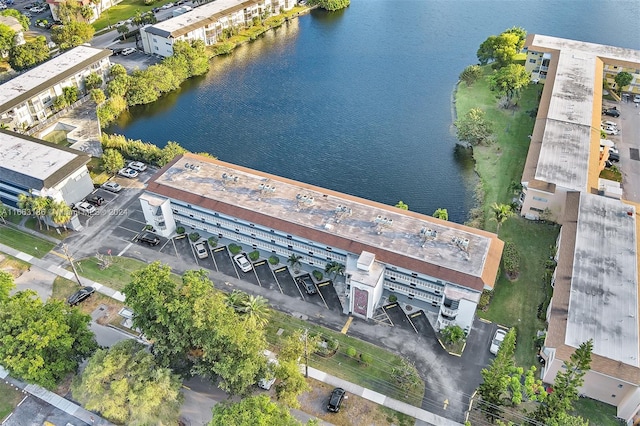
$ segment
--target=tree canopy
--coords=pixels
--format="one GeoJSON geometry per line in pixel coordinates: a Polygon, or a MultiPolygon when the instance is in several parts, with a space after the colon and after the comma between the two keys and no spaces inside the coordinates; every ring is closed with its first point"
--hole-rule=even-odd
{"type": "Polygon", "coordinates": [[[527,86],[530,82],[530,73],[526,70],[524,66],[517,64],[508,64],[498,70],[489,77],[490,88],[507,97],[509,101],[517,98],[522,88],[527,86]]]}
{"type": "Polygon", "coordinates": [[[628,72],[624,71],[620,71],[615,77],[615,81],[617,85],[617,91],[621,93],[624,89],[624,87],[628,86],[633,80],[633,75],[628,72]]]}
{"type": "Polygon", "coordinates": [[[115,423],[144,425],[149,424],[177,424],[182,397],[180,392],[181,380],[168,369],[157,366],[153,356],[145,350],[144,346],[132,340],[125,340],[108,349],[100,349],[90,358],[86,367],[81,376],[76,378],[72,387],[73,396],[89,410],[98,411],[105,417],[115,423]]]}
{"type": "Polygon", "coordinates": [[[468,143],[473,146],[483,144],[488,142],[493,132],[488,121],[486,120],[484,111],[479,108],[472,108],[462,117],[455,121],[456,131],[458,139],[468,143]]]}
{"type": "Polygon", "coordinates": [[[30,23],[30,19],[25,16],[17,10],[15,9],[10,8],[2,11],[0,11],[0,15],[2,16],[6,16],[13,17],[17,19],[21,25],[24,31],[28,31],[29,29],[30,23]]]}
{"type": "Polygon", "coordinates": [[[206,377],[220,379],[219,387],[232,394],[243,394],[260,379],[259,374],[266,369],[266,360],[263,354],[266,347],[264,330],[258,323],[248,327],[237,325],[243,322],[240,314],[227,304],[223,294],[213,289],[213,284],[207,277],[206,271],[189,271],[183,274],[181,285],[172,277],[168,266],[156,262],[133,274],[133,279],[123,290],[127,303],[135,313],[134,325],[140,328],[147,337],[154,341],[153,351],[161,365],[173,367],[184,373],[200,374],[206,377]]]}
{"type": "Polygon", "coordinates": [[[253,426],[257,425],[268,426],[299,426],[302,424],[295,419],[287,409],[280,405],[271,401],[269,397],[265,394],[246,398],[236,403],[220,403],[215,405],[213,409],[213,417],[208,426],[253,426]]]}
{"type": "Polygon", "coordinates": [[[63,301],[50,299],[44,305],[33,290],[19,292],[0,303],[0,363],[14,376],[51,389],[68,374],[76,370],[80,361],[94,351],[97,346],[93,334],[89,328],[90,317],[75,308],[69,309],[63,301]]]}
{"type": "Polygon", "coordinates": [[[103,167],[106,172],[112,174],[123,168],[125,163],[124,158],[120,152],[114,149],[108,149],[103,151],[102,161],[103,167]]]}
{"type": "Polygon", "coordinates": [[[350,0],[311,0],[307,3],[310,5],[317,5],[321,8],[330,11],[334,11],[348,7],[350,4],[350,0]]]}
{"type": "Polygon", "coordinates": [[[496,69],[511,64],[516,54],[523,48],[526,35],[526,31],[518,27],[513,27],[506,30],[498,36],[493,35],[488,37],[480,46],[477,52],[478,59],[481,65],[485,65],[494,61],[496,69]]]}
{"type": "Polygon", "coordinates": [[[61,50],[67,50],[90,41],[94,37],[95,29],[91,25],[84,22],[76,21],[71,21],[69,22],[52,28],[51,37],[52,41],[59,45],[61,50]]]}
{"type": "Polygon", "coordinates": [[[9,293],[15,286],[14,282],[13,277],[10,273],[0,270],[0,302],[6,301],[9,297],[9,293]]]}
{"type": "Polygon", "coordinates": [[[12,67],[17,70],[22,70],[30,68],[47,60],[50,56],[50,52],[45,36],[39,36],[23,44],[14,46],[10,51],[9,62],[12,67]]]}

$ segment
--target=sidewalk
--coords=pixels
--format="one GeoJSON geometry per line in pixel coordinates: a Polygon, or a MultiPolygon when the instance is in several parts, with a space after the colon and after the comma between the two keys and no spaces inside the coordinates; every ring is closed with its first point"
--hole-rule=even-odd
{"type": "Polygon", "coordinates": [[[26,392],[40,399],[89,425],[113,425],[110,422],[72,402],[60,396],[37,385],[31,384],[26,384],[9,376],[7,371],[0,365],[0,379],[7,381],[26,392]]]}
{"type": "MultiPolygon", "coordinates": [[[[309,372],[310,377],[336,387],[342,387],[348,392],[362,397],[376,403],[405,414],[431,425],[442,426],[458,426],[462,424],[433,413],[391,398],[377,392],[349,382],[310,367],[309,372]]],[[[0,243],[0,252],[4,252],[15,257],[70,280],[75,280],[73,273],[54,264],[48,260],[38,259],[0,243]]],[[[120,301],[124,302],[125,296],[121,293],[94,281],[80,277],[82,284],[93,287],[99,292],[120,301]]],[[[325,311],[310,304],[306,309],[308,316],[313,316],[319,322],[326,322],[329,312],[325,311]]],[[[219,276],[218,282],[222,282],[231,287],[244,287],[244,283],[237,279],[225,276],[218,272],[210,271],[210,276],[219,276]]],[[[256,293],[263,293],[265,289],[249,284],[256,293]]],[[[307,317],[307,315],[293,312],[295,316],[307,317]]],[[[278,309],[277,303],[273,303],[274,308],[278,309]]],[[[279,309],[286,311],[290,309],[279,309]]]]}

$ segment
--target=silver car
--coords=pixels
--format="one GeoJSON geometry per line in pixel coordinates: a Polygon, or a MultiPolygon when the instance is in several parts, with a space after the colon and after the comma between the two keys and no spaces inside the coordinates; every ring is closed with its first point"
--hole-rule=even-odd
{"type": "Polygon", "coordinates": [[[111,192],[117,193],[121,191],[122,190],[122,186],[117,183],[118,182],[108,181],[101,185],[102,188],[107,190],[111,192]]]}
{"type": "Polygon", "coordinates": [[[207,249],[206,248],[205,243],[201,242],[197,242],[199,243],[194,244],[194,246],[197,256],[199,259],[203,259],[208,257],[207,249]]]}
{"type": "Polygon", "coordinates": [[[96,207],[93,205],[87,202],[83,202],[85,201],[75,204],[73,208],[80,213],[88,215],[92,215],[96,213],[97,211],[96,207]]]}

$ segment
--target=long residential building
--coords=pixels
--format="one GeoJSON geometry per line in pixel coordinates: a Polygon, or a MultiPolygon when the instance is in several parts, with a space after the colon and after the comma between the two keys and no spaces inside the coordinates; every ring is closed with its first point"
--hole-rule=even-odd
{"type": "Polygon", "coordinates": [[[252,26],[254,18],[265,18],[271,14],[276,14],[293,8],[296,4],[297,0],[215,0],[180,15],[155,24],[142,27],[140,32],[143,49],[146,53],[167,57],[173,55],[173,43],[178,40],[190,41],[195,40],[201,40],[207,45],[212,45],[222,40],[224,29],[252,26]]]}
{"type": "Polygon", "coordinates": [[[322,269],[332,260],[345,265],[346,293],[341,295],[349,302],[348,311],[357,317],[371,319],[385,289],[430,304],[438,310],[437,329],[455,323],[469,332],[482,290],[492,289],[498,275],[503,243],[495,234],[302,183],[193,154],[184,154],[159,171],[148,183],[147,191],[139,198],[146,220],[163,236],[172,236],[179,225],[287,258],[293,254],[300,256],[303,263],[322,269]]]}
{"type": "Polygon", "coordinates": [[[82,94],[85,90],[84,82],[86,77],[91,73],[96,73],[106,82],[111,64],[109,58],[112,53],[109,49],[100,49],[82,45],[74,48],[0,85],[0,122],[7,125],[11,129],[22,131],[42,122],[55,113],[53,106],[54,100],[59,96],[63,95],[63,89],[67,87],[77,87],[82,94]]]}
{"type": "Polygon", "coordinates": [[[86,166],[91,157],[83,152],[50,143],[24,135],[11,132],[4,130],[0,130],[0,200],[4,204],[16,208],[19,194],[48,197],[56,201],[63,201],[70,205],[81,200],[93,191],[93,184],[86,166]]]}

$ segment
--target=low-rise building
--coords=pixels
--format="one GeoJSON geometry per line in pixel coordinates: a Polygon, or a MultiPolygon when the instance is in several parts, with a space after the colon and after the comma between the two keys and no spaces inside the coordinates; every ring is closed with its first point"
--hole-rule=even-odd
{"type": "Polygon", "coordinates": [[[190,41],[195,40],[201,40],[207,45],[212,45],[222,40],[225,30],[252,25],[254,18],[265,18],[272,14],[276,14],[294,7],[297,0],[218,0],[203,5],[167,20],[151,25],[144,26],[140,30],[142,45],[145,53],[167,57],[173,55],[173,43],[178,40],[190,41]]]}
{"type": "Polygon", "coordinates": [[[106,82],[111,64],[109,58],[112,52],[107,49],[100,49],[82,45],[74,48],[0,85],[0,121],[11,129],[23,131],[43,121],[56,112],[53,108],[54,100],[58,97],[63,95],[63,89],[67,87],[75,87],[79,89],[81,95],[85,92],[84,80],[91,73],[97,73],[106,82]]]}
{"type": "Polygon", "coordinates": [[[80,201],[93,191],[93,184],[86,165],[90,161],[90,156],[80,151],[63,147],[24,135],[11,132],[4,130],[0,130],[0,200],[3,204],[16,208],[19,194],[48,197],[56,201],[63,201],[69,205],[80,201]]]}
{"type": "MultiPolygon", "coordinates": [[[[122,0],[99,0],[95,1],[89,0],[80,0],[77,2],[80,6],[89,8],[92,12],[92,14],[88,19],[88,23],[91,23],[97,20],[103,12],[120,2],[122,0]]],[[[52,15],[53,20],[60,20],[59,13],[59,8],[61,4],[65,3],[66,0],[46,0],[52,15]]]]}
{"type": "Polygon", "coordinates": [[[436,329],[455,324],[469,332],[482,291],[493,287],[498,274],[503,244],[495,234],[310,185],[193,154],[185,154],[167,165],[148,182],[147,191],[139,198],[146,221],[162,236],[173,236],[178,225],[288,258],[294,253],[305,264],[323,270],[328,262],[335,261],[345,266],[346,287],[339,296],[346,301],[345,311],[365,319],[372,318],[385,289],[431,306],[437,312],[436,329]]]}

